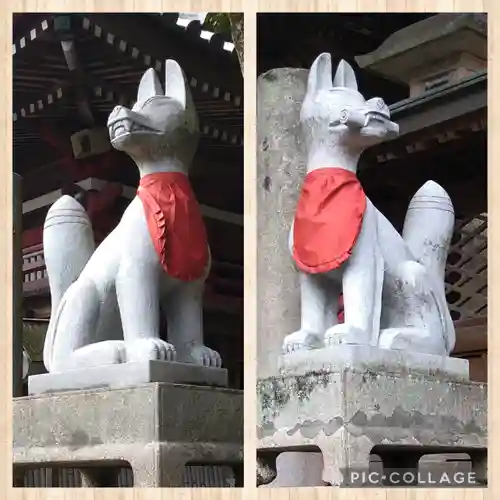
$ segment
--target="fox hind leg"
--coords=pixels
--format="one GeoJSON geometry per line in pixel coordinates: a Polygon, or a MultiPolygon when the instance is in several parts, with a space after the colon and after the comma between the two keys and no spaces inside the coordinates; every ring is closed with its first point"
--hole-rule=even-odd
{"type": "Polygon", "coordinates": [[[120,341],[112,341],[96,342],[95,334],[98,328],[101,300],[95,283],[90,279],[81,277],[68,288],[60,304],[57,316],[51,353],[50,372],[59,372],[68,370],[121,363],[125,361],[125,344],[120,341]]]}

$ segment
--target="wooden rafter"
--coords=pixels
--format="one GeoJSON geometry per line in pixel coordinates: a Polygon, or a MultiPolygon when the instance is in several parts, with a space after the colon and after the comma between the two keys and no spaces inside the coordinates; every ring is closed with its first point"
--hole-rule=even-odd
{"type": "Polygon", "coordinates": [[[93,114],[86,84],[85,70],[78,55],[77,44],[77,40],[61,40],[61,45],[70,73],[71,82],[75,92],[76,104],[80,120],[87,126],[92,127],[95,123],[95,118],[93,114]]]}
{"type": "Polygon", "coordinates": [[[34,24],[27,32],[22,35],[17,37],[13,42],[12,47],[12,53],[14,57],[31,45],[39,38],[41,34],[45,33],[53,27],[53,23],[54,15],[42,16],[42,20],[38,19],[34,24]]]}
{"type": "Polygon", "coordinates": [[[154,66],[158,71],[166,58],[170,58],[183,61],[183,68],[190,79],[195,79],[197,85],[206,85],[206,92],[211,87],[216,94],[237,106],[241,104],[242,76],[236,60],[233,70],[226,65],[221,72],[220,62],[214,57],[203,57],[195,55],[186,59],[179,40],[174,37],[166,30],[158,30],[153,20],[146,17],[142,18],[143,29],[138,30],[134,20],[128,14],[89,14],[84,21],[84,28],[94,31],[95,36],[108,38],[111,34],[118,46],[122,48],[122,52],[129,51],[132,58],[137,59],[142,57],[147,67],[154,66]],[[199,82],[195,75],[204,75],[204,81],[199,82]],[[148,27],[156,32],[153,39],[152,33],[148,31],[148,27]]]}
{"type": "MultiPolygon", "coordinates": [[[[120,89],[118,85],[105,82],[90,74],[84,74],[80,76],[79,82],[88,85],[92,90],[93,97],[101,97],[116,104],[120,104],[132,107],[136,99],[128,91],[120,89]]],[[[13,122],[22,117],[41,114],[48,106],[52,105],[63,96],[64,90],[74,84],[74,80],[68,80],[58,85],[58,88],[53,92],[49,92],[45,98],[36,99],[32,102],[24,104],[13,113],[13,122]]],[[[235,146],[243,144],[243,138],[238,135],[211,124],[200,121],[200,132],[202,136],[235,146]]]]}
{"type": "MultiPolygon", "coordinates": [[[[232,147],[241,145],[243,140],[240,131],[224,127],[224,121],[219,118],[215,103],[221,100],[225,102],[226,109],[220,107],[220,113],[231,113],[231,117],[235,117],[242,108],[241,97],[227,92],[195,77],[189,77],[189,83],[195,94],[195,99],[201,120],[200,127],[201,136],[213,142],[213,146],[232,147]],[[203,118],[206,113],[207,119],[203,118]],[[230,111],[232,106],[234,111],[230,111]]],[[[75,72],[59,73],[58,90],[67,87],[71,88],[71,93],[65,92],[65,97],[76,98],[79,103],[92,100],[97,112],[102,111],[105,105],[107,113],[114,104],[132,105],[135,99],[135,88],[121,89],[115,78],[100,78],[94,74],[93,67],[89,66],[85,71],[79,70],[75,72]],[[83,87],[90,93],[84,100],[81,95],[83,87]]],[[[105,32],[101,26],[92,23],[89,17],[77,14],[71,14],[71,21],[68,25],[73,32],[73,46],[82,36],[88,40],[94,38],[109,47],[106,56],[121,60],[121,64],[132,64],[131,69],[138,78],[143,70],[152,65],[159,70],[163,69],[164,60],[157,61],[151,56],[133,47],[113,33],[105,32]]],[[[47,91],[48,99],[28,91],[29,98],[17,103],[14,113],[14,120],[27,116],[32,117],[41,116],[54,101],[47,91]]],[[[33,91],[42,82],[42,77],[38,81],[36,67],[31,78],[35,84],[33,91]]],[[[25,62],[20,58],[17,63],[21,75],[24,70],[25,62]]],[[[68,16],[56,16],[51,23],[52,29],[57,20],[68,16]]],[[[49,64],[45,60],[46,52],[42,50],[38,57],[44,57],[44,64],[49,64]]],[[[62,56],[57,65],[64,64],[62,56]]],[[[74,112],[70,108],[66,106],[66,111],[74,112]]],[[[227,63],[223,73],[227,74],[227,63]]],[[[90,120],[85,119],[83,123],[88,124],[90,120]]],[[[35,47],[29,54],[34,55],[35,47]]],[[[142,19],[146,19],[149,15],[143,15],[142,19]]],[[[56,36],[57,31],[52,30],[56,36]]],[[[111,14],[106,16],[116,17],[111,14]]],[[[71,37],[65,32],[65,36],[71,37]]]]}

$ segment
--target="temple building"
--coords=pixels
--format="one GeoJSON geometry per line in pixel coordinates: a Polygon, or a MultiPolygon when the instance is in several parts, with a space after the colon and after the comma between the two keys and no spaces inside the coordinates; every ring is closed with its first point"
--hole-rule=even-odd
{"type": "Polygon", "coordinates": [[[487,37],[486,14],[366,14],[280,14],[258,14],[257,31],[258,44],[257,48],[258,76],[274,68],[308,68],[321,52],[331,53],[333,69],[342,58],[354,68],[360,92],[367,98],[380,97],[390,106],[391,117],[400,127],[399,137],[367,150],[362,156],[358,173],[365,191],[376,207],[390,220],[397,230],[401,230],[410,198],[428,180],[435,180],[448,192],[454,205],[456,224],[448,258],[445,278],[447,300],[455,326],[457,340],[452,356],[469,359],[471,380],[487,381],[487,79],[487,37]]]}
{"type": "Polygon", "coordinates": [[[179,13],[157,14],[59,14],[35,13],[13,15],[13,171],[22,177],[23,329],[14,335],[22,335],[24,348],[31,360],[29,375],[44,371],[42,353],[45,333],[50,315],[50,295],[44,261],[42,234],[45,216],[50,205],[63,194],[79,195],[92,222],[96,244],[101,242],[114,227],[135,194],[139,178],[136,167],[129,157],[111,148],[106,124],[109,113],[118,104],[133,106],[140,78],[146,69],[154,68],[163,83],[166,58],[176,60],[184,70],[191,89],[200,124],[201,141],[190,173],[191,183],[201,207],[207,229],[212,258],[212,268],[207,284],[204,306],[205,339],[207,344],[219,352],[229,373],[229,386],[235,388],[243,388],[243,82],[237,55],[229,34],[215,33],[195,17],[179,13]]]}

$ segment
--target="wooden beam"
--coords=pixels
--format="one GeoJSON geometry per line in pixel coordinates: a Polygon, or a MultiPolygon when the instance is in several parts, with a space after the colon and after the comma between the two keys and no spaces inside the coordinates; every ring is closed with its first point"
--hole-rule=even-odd
{"type": "Polygon", "coordinates": [[[85,71],[80,60],[76,46],[76,40],[62,40],[61,43],[62,48],[72,79],[75,91],[76,103],[79,117],[86,126],[91,127],[95,125],[95,119],[92,110],[88,90],[86,87],[85,71]]]}
{"type": "Polygon", "coordinates": [[[460,83],[450,85],[442,89],[426,93],[421,96],[405,100],[390,106],[391,118],[399,124],[400,130],[399,138],[411,133],[455,119],[465,115],[487,109],[487,73],[481,73],[460,83]]]}
{"type": "Polygon", "coordinates": [[[455,322],[456,338],[456,344],[452,354],[455,356],[461,355],[467,353],[487,351],[488,347],[487,317],[482,316],[479,317],[455,322]]]}

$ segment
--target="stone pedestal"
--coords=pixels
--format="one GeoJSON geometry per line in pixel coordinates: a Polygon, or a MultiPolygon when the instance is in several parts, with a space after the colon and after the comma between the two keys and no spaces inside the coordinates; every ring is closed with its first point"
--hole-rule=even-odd
{"type": "Polygon", "coordinates": [[[116,486],[116,469],[130,466],[134,476],[134,487],[183,487],[184,466],[194,463],[202,465],[222,464],[232,466],[238,479],[236,486],[241,486],[243,454],[243,391],[220,388],[161,383],[151,383],[138,386],[119,389],[84,390],[32,396],[14,399],[13,408],[13,460],[15,485],[19,485],[22,471],[30,468],[63,466],[79,468],[82,472],[85,486],[116,486]]]}
{"type": "Polygon", "coordinates": [[[118,388],[158,382],[226,387],[228,374],[226,369],[200,366],[193,364],[150,360],[142,362],[133,362],[74,370],[60,373],[48,373],[31,376],[28,380],[28,391],[30,395],[73,390],[103,388],[118,388]]]}
{"type": "Polygon", "coordinates": [[[306,171],[305,148],[302,143],[299,121],[300,111],[306,90],[308,71],[304,69],[280,68],[263,73],[257,80],[257,211],[257,227],[259,238],[259,246],[257,268],[257,324],[258,340],[257,345],[258,375],[262,377],[275,373],[277,368],[276,361],[280,353],[285,336],[300,328],[300,296],[299,279],[289,251],[289,234],[302,181],[306,171]]]}
{"type": "Polygon", "coordinates": [[[322,479],[323,463],[323,459],[321,453],[305,452],[286,452],[279,455],[276,460],[276,477],[271,483],[262,485],[262,487],[267,487],[271,488],[278,487],[307,487],[326,486],[322,479]]]}
{"type": "Polygon", "coordinates": [[[258,462],[264,474],[258,474],[258,483],[270,483],[275,477],[277,455],[287,451],[316,453],[321,452],[323,457],[323,481],[332,485],[352,484],[349,471],[370,471],[370,455],[375,454],[381,458],[384,468],[397,467],[412,471],[416,469],[421,456],[432,454],[468,453],[471,458],[478,481],[485,481],[486,473],[487,425],[487,385],[468,381],[468,362],[464,360],[425,355],[416,356],[415,367],[406,354],[362,346],[339,346],[317,351],[310,351],[287,356],[282,359],[281,370],[278,375],[261,379],[258,384],[259,413],[258,418],[258,462]]]}

